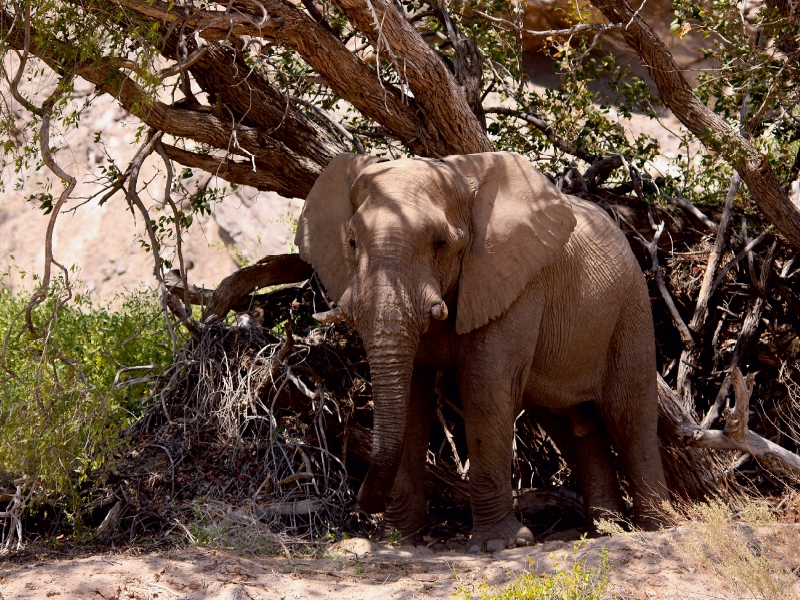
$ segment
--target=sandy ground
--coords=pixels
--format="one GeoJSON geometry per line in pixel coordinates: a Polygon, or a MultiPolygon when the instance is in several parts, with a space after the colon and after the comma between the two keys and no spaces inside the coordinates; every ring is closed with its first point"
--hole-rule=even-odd
{"type": "MultiPolygon", "coordinates": [[[[723,582],[697,572],[678,558],[670,541],[675,532],[669,532],[618,535],[593,539],[575,554],[572,541],[552,541],[491,554],[469,555],[460,552],[378,545],[363,539],[350,539],[331,547],[325,557],[288,560],[282,556],[259,556],[234,551],[193,547],[138,555],[132,552],[99,554],[72,559],[30,558],[23,560],[6,558],[5,566],[0,563],[0,597],[6,600],[47,598],[136,600],[212,600],[277,599],[291,600],[333,598],[360,600],[406,600],[426,598],[447,598],[459,590],[476,589],[482,582],[494,586],[506,584],[527,569],[550,572],[556,564],[567,565],[576,559],[586,561],[588,568],[597,567],[602,546],[610,552],[610,587],[606,597],[624,600],[738,598],[723,582]]],[[[800,548],[796,556],[784,558],[791,565],[800,565],[800,548]]]]}

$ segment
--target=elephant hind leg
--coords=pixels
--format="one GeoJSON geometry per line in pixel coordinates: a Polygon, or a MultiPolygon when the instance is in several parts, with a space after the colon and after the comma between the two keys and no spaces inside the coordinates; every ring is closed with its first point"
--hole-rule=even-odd
{"type": "Polygon", "coordinates": [[[532,412],[535,419],[553,440],[562,456],[576,475],[583,496],[587,527],[592,530],[597,519],[606,518],[614,514],[622,514],[623,506],[615,465],[611,452],[609,435],[592,402],[572,410],[568,415],[557,414],[542,408],[534,408],[532,412]]]}
{"type": "Polygon", "coordinates": [[[604,385],[602,402],[598,402],[597,407],[619,454],[621,468],[627,475],[631,483],[634,508],[634,523],[641,528],[654,529],[660,524],[659,505],[669,498],[665,481],[658,444],[657,431],[658,415],[655,354],[650,311],[649,306],[624,311],[611,342],[608,366],[604,385]]]}

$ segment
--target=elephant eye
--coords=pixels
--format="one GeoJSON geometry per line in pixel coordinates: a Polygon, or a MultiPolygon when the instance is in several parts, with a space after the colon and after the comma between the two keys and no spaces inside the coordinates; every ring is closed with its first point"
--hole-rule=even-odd
{"type": "Polygon", "coordinates": [[[446,239],[445,235],[440,233],[435,236],[433,245],[435,250],[439,250],[446,245],[446,239]]]}
{"type": "Polygon", "coordinates": [[[351,234],[348,240],[348,241],[350,248],[355,249],[356,247],[356,241],[354,236],[352,235],[351,234]]]}

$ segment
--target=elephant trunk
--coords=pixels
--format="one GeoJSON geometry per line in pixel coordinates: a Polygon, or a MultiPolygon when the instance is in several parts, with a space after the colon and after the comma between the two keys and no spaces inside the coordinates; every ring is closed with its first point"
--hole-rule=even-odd
{"type": "Polygon", "coordinates": [[[420,334],[415,313],[410,307],[408,302],[403,302],[395,295],[394,302],[382,306],[366,328],[359,328],[365,346],[370,367],[374,408],[373,415],[373,442],[370,466],[358,496],[358,506],[367,513],[381,512],[385,501],[390,492],[400,465],[406,431],[413,362],[420,334]]]}

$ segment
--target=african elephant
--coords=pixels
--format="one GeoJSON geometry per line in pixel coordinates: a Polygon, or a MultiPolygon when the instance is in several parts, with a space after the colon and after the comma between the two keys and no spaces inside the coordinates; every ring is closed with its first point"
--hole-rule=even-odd
{"type": "Polygon", "coordinates": [[[386,522],[406,535],[419,531],[425,520],[425,499],[420,482],[435,404],[434,381],[436,370],[455,374],[459,379],[470,463],[469,485],[474,523],[469,551],[492,550],[532,542],[532,534],[514,515],[510,473],[515,419],[522,409],[551,413],[569,424],[568,433],[587,507],[620,510],[621,500],[608,436],[618,452],[620,464],[631,482],[636,524],[650,523],[649,507],[667,497],[656,434],[657,404],[654,334],[647,286],[626,239],[612,220],[592,203],[565,195],[519,154],[500,152],[432,159],[416,158],[387,161],[364,155],[341,154],[328,165],[311,190],[299,221],[296,240],[301,257],[313,266],[337,307],[316,317],[325,323],[346,319],[361,335],[370,365],[374,406],[373,448],[369,469],[358,496],[359,507],[370,514],[384,510],[386,522]]]}

